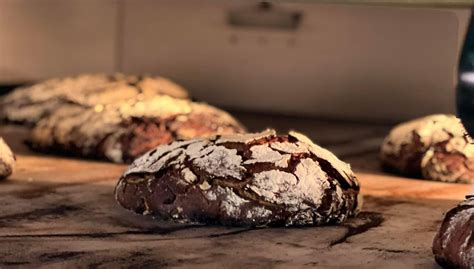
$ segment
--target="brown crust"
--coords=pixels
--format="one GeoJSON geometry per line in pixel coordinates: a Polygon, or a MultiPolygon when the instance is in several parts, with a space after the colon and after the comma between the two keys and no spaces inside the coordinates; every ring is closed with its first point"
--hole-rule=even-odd
{"type": "MultiPolygon", "coordinates": [[[[382,167],[386,170],[391,172],[398,173],[408,176],[421,177],[421,173],[420,169],[421,165],[421,161],[427,149],[420,141],[420,136],[415,132],[413,132],[413,139],[410,143],[402,144],[400,149],[397,153],[385,152],[381,152],[382,167]]],[[[391,145],[395,142],[389,140],[384,143],[391,145]]]]}
{"type": "Polygon", "coordinates": [[[209,105],[163,95],[159,95],[145,100],[133,99],[103,107],[90,108],[75,104],[63,107],[54,112],[48,117],[42,120],[36,125],[28,142],[33,149],[50,153],[55,153],[110,160],[116,162],[130,162],[147,151],[159,145],[168,143],[174,140],[208,136],[218,134],[227,134],[243,132],[245,130],[239,122],[225,112],[209,105]]]}
{"type": "Polygon", "coordinates": [[[262,137],[245,142],[241,141],[222,141],[222,136],[201,140],[178,142],[157,148],[134,162],[118,182],[115,192],[118,203],[127,209],[139,214],[150,215],[168,220],[214,224],[254,226],[269,225],[317,225],[343,222],[347,217],[355,215],[361,205],[358,204],[359,190],[357,180],[346,164],[329,156],[324,151],[320,155],[309,145],[290,136],[278,136],[269,132],[262,137]],[[299,145],[299,149],[291,153],[270,149],[280,142],[289,147],[299,145]],[[269,158],[266,154],[277,156],[272,162],[269,158]],[[263,150],[263,155],[256,154],[255,149],[263,150]],[[310,164],[309,169],[304,170],[305,164],[310,164]],[[294,178],[296,182],[289,183],[294,178]]]}
{"type": "Polygon", "coordinates": [[[177,98],[189,98],[188,93],[180,86],[164,78],[155,76],[140,76],[118,74],[113,75],[99,74],[83,74],[77,76],[46,80],[30,86],[17,88],[11,93],[5,96],[0,99],[0,120],[15,123],[29,124],[32,125],[45,118],[55,111],[65,106],[72,104],[77,104],[86,107],[93,107],[97,105],[105,105],[139,97],[150,97],[159,94],[167,95],[177,98]]]}
{"type": "Polygon", "coordinates": [[[4,179],[11,175],[13,171],[15,163],[15,157],[12,152],[11,150],[1,137],[0,138],[0,180],[4,179]]]}
{"type": "Polygon", "coordinates": [[[447,268],[474,269],[474,198],[471,198],[452,209],[447,213],[439,230],[434,239],[432,248],[436,261],[442,266],[447,268]]]}
{"type": "Polygon", "coordinates": [[[461,140],[468,144],[470,141],[459,119],[452,115],[444,115],[440,114],[428,116],[403,123],[394,127],[384,141],[381,148],[380,156],[382,167],[386,170],[408,176],[417,177],[422,177],[426,179],[451,182],[472,182],[474,173],[474,165],[469,164],[470,158],[471,146],[459,147],[455,150],[445,146],[450,145],[455,141],[461,140]]]}
{"type": "Polygon", "coordinates": [[[421,167],[424,178],[438,181],[456,183],[466,183],[470,184],[474,183],[474,144],[464,137],[455,137],[432,146],[424,155],[421,163],[421,167]]]}

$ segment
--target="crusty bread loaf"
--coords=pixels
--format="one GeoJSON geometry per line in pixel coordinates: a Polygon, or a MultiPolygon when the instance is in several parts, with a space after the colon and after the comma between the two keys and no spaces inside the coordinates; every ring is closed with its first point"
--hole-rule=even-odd
{"type": "Polygon", "coordinates": [[[329,223],[341,223],[348,217],[356,214],[361,205],[358,182],[349,165],[341,161],[330,152],[314,144],[304,135],[294,132],[287,135],[276,135],[273,130],[267,130],[261,133],[251,134],[215,136],[207,139],[184,140],[158,147],[134,161],[118,182],[115,192],[118,203],[127,209],[137,213],[183,222],[195,222],[213,224],[256,226],[267,225],[319,225],[329,223]]]}
{"type": "Polygon", "coordinates": [[[469,183],[474,184],[474,145],[471,140],[466,137],[454,137],[436,144],[430,147],[424,155],[421,162],[422,173],[424,178],[434,180],[445,182],[460,183],[469,183]]]}
{"type": "Polygon", "coordinates": [[[416,119],[399,125],[392,129],[388,136],[385,139],[381,148],[380,158],[384,168],[405,175],[418,177],[422,176],[427,179],[449,182],[474,182],[474,158],[473,160],[474,147],[459,119],[452,115],[446,115],[438,114],[416,119]]]}
{"type": "Polygon", "coordinates": [[[437,262],[444,267],[449,268],[470,269],[474,269],[474,197],[470,197],[465,201],[449,211],[446,215],[437,234],[435,236],[432,249],[437,262]]]}
{"type": "Polygon", "coordinates": [[[2,138],[0,136],[0,180],[10,176],[13,171],[15,163],[15,157],[11,150],[2,138]]]}
{"type": "Polygon", "coordinates": [[[97,105],[105,105],[139,97],[144,99],[150,97],[160,94],[167,95],[177,98],[188,98],[188,93],[180,86],[171,81],[161,77],[153,76],[138,76],[119,74],[112,75],[98,74],[84,74],[78,76],[55,79],[51,79],[29,86],[16,89],[11,93],[7,95],[0,100],[0,119],[10,122],[29,124],[34,124],[43,118],[48,116],[59,108],[73,104],[78,104],[85,107],[93,107],[97,105]]]}
{"type": "Polygon", "coordinates": [[[465,132],[459,119],[453,115],[448,115],[438,114],[420,118],[404,123],[398,125],[394,127],[384,141],[381,150],[381,155],[382,164],[387,168],[392,169],[406,175],[419,175],[421,170],[421,160],[426,151],[433,145],[437,143],[442,142],[454,136],[459,137],[464,136],[465,132]]]}
{"type": "Polygon", "coordinates": [[[148,98],[130,98],[129,100],[106,105],[97,105],[92,108],[78,104],[61,107],[39,122],[35,127],[29,140],[29,145],[35,150],[95,158],[105,159],[116,162],[129,162],[151,149],[159,145],[168,143],[177,139],[188,139],[213,135],[239,133],[245,130],[233,117],[221,110],[203,103],[198,103],[183,99],[174,98],[167,95],[158,95],[148,98]]]}

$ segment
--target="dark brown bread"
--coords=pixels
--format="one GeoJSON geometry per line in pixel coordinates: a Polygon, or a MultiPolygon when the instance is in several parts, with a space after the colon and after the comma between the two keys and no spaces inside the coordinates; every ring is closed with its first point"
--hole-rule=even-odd
{"type": "Polygon", "coordinates": [[[470,158],[472,146],[469,146],[470,140],[467,136],[466,132],[459,119],[452,115],[443,115],[433,115],[413,120],[399,125],[392,129],[390,133],[386,138],[381,148],[380,159],[384,168],[405,175],[418,177],[423,176],[427,179],[454,182],[468,182],[474,179],[470,177],[470,173],[474,172],[470,166],[459,163],[470,158]],[[460,146],[453,150],[452,145],[465,141],[464,146],[460,146]],[[464,176],[458,176],[461,172],[464,176]]]}
{"type": "Polygon", "coordinates": [[[13,171],[15,163],[15,158],[11,150],[2,138],[0,136],[0,180],[4,179],[9,176],[10,176],[13,171]]]}
{"type": "Polygon", "coordinates": [[[171,97],[166,95],[159,95],[148,98],[131,98],[126,101],[105,105],[97,105],[92,108],[80,105],[70,105],[59,108],[48,117],[40,121],[35,127],[29,140],[29,145],[35,150],[95,158],[105,159],[115,162],[129,162],[158,145],[165,144],[178,139],[189,139],[199,137],[205,137],[217,134],[228,134],[244,132],[245,130],[235,119],[225,112],[209,105],[171,97]]]}
{"type": "Polygon", "coordinates": [[[448,268],[470,269],[474,269],[474,197],[471,197],[447,213],[436,236],[435,236],[432,249],[436,260],[441,266],[448,268]]]}
{"type": "Polygon", "coordinates": [[[330,152],[314,144],[304,135],[294,132],[287,135],[276,135],[272,129],[261,133],[251,134],[216,136],[206,139],[185,140],[158,147],[134,161],[118,182],[115,192],[116,200],[125,208],[139,214],[149,215],[168,220],[214,224],[254,226],[271,225],[320,225],[328,223],[341,223],[348,217],[356,214],[362,205],[358,182],[349,165],[341,161],[330,152]]]}
{"type": "Polygon", "coordinates": [[[161,77],[153,76],[138,76],[119,74],[112,75],[98,74],[84,74],[73,77],[69,77],[57,79],[51,79],[26,87],[22,87],[15,90],[0,100],[0,119],[8,122],[28,124],[35,124],[40,120],[48,116],[53,112],[63,107],[73,104],[78,104],[84,107],[93,107],[99,105],[105,106],[105,105],[139,97],[146,98],[161,94],[171,96],[177,98],[188,98],[188,93],[181,87],[173,82],[161,77]]]}

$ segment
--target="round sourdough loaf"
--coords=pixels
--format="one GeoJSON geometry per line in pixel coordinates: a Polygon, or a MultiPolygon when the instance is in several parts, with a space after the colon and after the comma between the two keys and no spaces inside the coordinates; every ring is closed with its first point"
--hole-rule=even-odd
{"type": "Polygon", "coordinates": [[[136,213],[183,222],[193,222],[213,224],[254,226],[271,225],[319,225],[329,223],[341,223],[348,217],[356,214],[361,205],[358,182],[349,165],[341,161],[330,152],[316,145],[303,135],[295,132],[285,135],[277,135],[272,129],[260,133],[216,136],[210,138],[180,141],[158,147],[134,161],[120,179],[115,190],[116,199],[121,206],[136,213]]]}
{"type": "MultiPolygon", "coordinates": [[[[438,114],[424,117],[400,124],[393,128],[382,144],[380,156],[383,167],[392,171],[411,176],[421,176],[422,172],[422,165],[430,163],[427,159],[423,162],[422,161],[428,151],[436,151],[442,149],[432,149],[433,146],[439,145],[443,145],[452,138],[456,138],[467,139],[465,130],[458,118],[452,115],[446,115],[438,114]]],[[[438,175],[427,179],[439,179],[438,175]]],[[[425,175],[432,175],[426,171],[425,175]]]]}
{"type": "Polygon", "coordinates": [[[474,197],[467,198],[468,199],[449,211],[446,215],[437,234],[435,236],[432,249],[437,262],[444,267],[449,268],[471,269],[474,268],[474,197]]]}
{"type": "Polygon", "coordinates": [[[60,108],[39,122],[35,127],[29,140],[29,144],[34,150],[86,157],[105,159],[115,162],[129,162],[148,151],[159,145],[180,139],[189,139],[214,135],[240,133],[245,131],[244,127],[236,120],[226,112],[209,105],[176,98],[166,95],[159,95],[149,98],[134,98],[105,106],[100,105],[90,108],[79,105],[71,105],[60,108]]]}
{"type": "Polygon", "coordinates": [[[436,144],[430,147],[424,155],[421,162],[422,173],[424,178],[438,181],[456,183],[467,183],[474,184],[474,145],[468,137],[453,137],[445,141],[436,144]]]}
{"type": "Polygon", "coordinates": [[[169,80],[158,76],[139,76],[120,74],[109,75],[103,74],[83,74],[77,76],[61,78],[51,79],[29,86],[18,88],[0,100],[0,119],[10,122],[29,124],[34,124],[62,107],[68,106],[72,104],[77,104],[85,107],[104,106],[122,101],[136,98],[140,98],[144,99],[158,95],[167,95],[176,98],[189,98],[187,91],[180,86],[169,80]]]}
{"type": "Polygon", "coordinates": [[[2,138],[0,136],[0,180],[10,176],[13,171],[15,163],[15,159],[14,155],[11,150],[2,138]]]}

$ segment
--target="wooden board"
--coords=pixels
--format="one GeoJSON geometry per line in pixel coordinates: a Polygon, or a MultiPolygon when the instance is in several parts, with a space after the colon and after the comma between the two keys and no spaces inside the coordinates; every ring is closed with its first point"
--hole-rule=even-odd
{"type": "MultiPolygon", "coordinates": [[[[314,138],[353,164],[361,183],[365,197],[364,210],[359,216],[340,226],[252,229],[240,227],[181,225],[152,219],[132,214],[122,209],[115,203],[113,195],[114,185],[126,166],[100,162],[34,154],[20,143],[26,130],[13,127],[1,127],[0,132],[18,153],[17,169],[11,178],[0,183],[0,268],[69,268],[73,267],[92,268],[188,268],[296,268],[300,267],[335,268],[437,268],[431,253],[431,242],[444,213],[462,199],[470,187],[462,184],[448,184],[403,178],[383,173],[378,168],[376,151],[386,127],[362,124],[353,124],[312,121],[301,126],[312,126],[307,132],[314,138]]],[[[258,123],[250,124],[250,129],[259,129],[258,123]]],[[[288,124],[299,126],[295,121],[287,120],[288,124]]],[[[248,124],[245,114],[241,119],[248,124]]]]}

